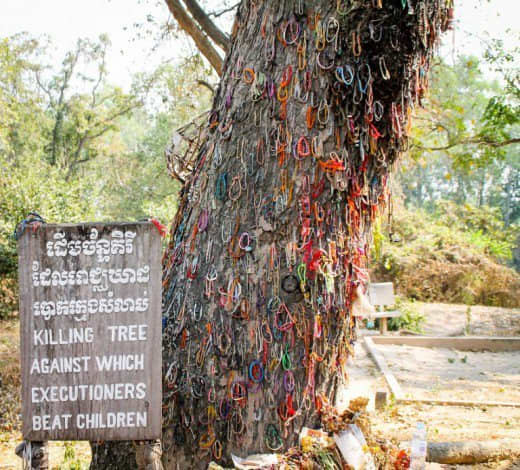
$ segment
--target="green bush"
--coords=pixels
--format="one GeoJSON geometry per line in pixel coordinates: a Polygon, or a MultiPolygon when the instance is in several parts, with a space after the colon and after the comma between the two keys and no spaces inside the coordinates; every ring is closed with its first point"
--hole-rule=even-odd
{"type": "Polygon", "coordinates": [[[477,208],[469,205],[459,206],[451,202],[440,201],[434,214],[423,209],[399,207],[394,208],[392,227],[383,226],[375,232],[377,249],[372,249],[371,279],[375,282],[392,281],[396,289],[403,297],[426,302],[436,302],[476,304],[505,307],[520,307],[520,274],[507,266],[513,258],[511,254],[520,231],[518,226],[505,227],[497,209],[485,207],[477,208]]]}
{"type": "Polygon", "coordinates": [[[455,229],[461,232],[462,237],[470,245],[504,263],[512,261],[512,250],[520,233],[520,227],[513,225],[506,228],[499,208],[486,206],[477,207],[470,204],[457,204],[452,201],[441,200],[436,203],[435,212],[435,218],[449,229],[455,229]]]}
{"type": "Polygon", "coordinates": [[[401,317],[389,318],[388,325],[389,330],[396,330],[405,329],[419,333],[423,332],[421,324],[425,321],[425,316],[420,313],[419,312],[413,300],[404,299],[396,295],[395,309],[401,312],[401,317]]]}
{"type": "Polygon", "coordinates": [[[80,459],[76,457],[75,453],[74,444],[71,442],[65,442],[65,449],[63,463],[57,468],[60,470],[83,470],[88,468],[88,465],[86,463],[82,463],[80,459]]]}

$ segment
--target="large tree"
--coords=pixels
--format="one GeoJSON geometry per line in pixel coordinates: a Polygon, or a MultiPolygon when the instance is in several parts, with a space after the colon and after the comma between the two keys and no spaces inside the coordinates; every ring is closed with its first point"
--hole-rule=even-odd
{"type": "MultiPolygon", "coordinates": [[[[171,164],[184,183],[164,260],[163,293],[164,322],[163,351],[163,462],[166,468],[205,468],[211,459],[229,464],[231,454],[283,451],[296,443],[301,426],[318,426],[323,402],[334,401],[337,392],[348,380],[345,365],[355,339],[354,308],[367,284],[367,256],[372,220],[387,198],[386,183],[389,172],[406,146],[411,113],[426,89],[430,59],[440,31],[448,26],[452,0],[244,0],[239,3],[230,39],[220,33],[195,0],[165,0],[181,27],[188,31],[221,76],[207,124],[191,160],[171,164]],[[219,63],[214,44],[227,51],[223,65],[219,63]]],[[[123,468],[127,446],[94,446],[93,468],[123,468]]]]}

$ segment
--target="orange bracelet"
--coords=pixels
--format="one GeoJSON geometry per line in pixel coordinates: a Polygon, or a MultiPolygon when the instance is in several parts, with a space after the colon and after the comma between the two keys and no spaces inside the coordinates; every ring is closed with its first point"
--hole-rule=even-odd
{"type": "Polygon", "coordinates": [[[318,162],[321,167],[327,172],[343,171],[345,168],[342,162],[336,160],[330,159],[330,160],[323,162],[325,161],[320,161],[318,162]]]}
{"type": "Polygon", "coordinates": [[[286,87],[291,81],[293,73],[292,66],[290,65],[288,65],[284,71],[282,77],[281,87],[286,87]]]}
{"type": "Polygon", "coordinates": [[[247,84],[251,84],[254,82],[255,78],[255,73],[253,69],[249,68],[245,68],[243,72],[243,78],[245,83],[247,84]]]}
{"type": "Polygon", "coordinates": [[[280,119],[284,121],[287,117],[287,99],[281,103],[280,111],[279,115],[280,119]]]}
{"type": "Polygon", "coordinates": [[[277,98],[279,102],[283,103],[287,101],[289,96],[288,91],[286,86],[279,86],[277,92],[277,98]]]}
{"type": "Polygon", "coordinates": [[[309,130],[313,128],[315,124],[316,119],[317,111],[316,109],[309,105],[307,109],[306,117],[307,127],[309,130]]]}

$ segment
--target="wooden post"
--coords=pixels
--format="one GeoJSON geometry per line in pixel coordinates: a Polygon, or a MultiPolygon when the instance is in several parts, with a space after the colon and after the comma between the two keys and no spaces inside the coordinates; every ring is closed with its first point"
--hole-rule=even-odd
{"type": "Polygon", "coordinates": [[[385,335],[387,332],[388,331],[387,326],[387,318],[385,317],[381,317],[380,319],[379,317],[380,325],[380,333],[381,335],[385,335]]]}
{"type": "Polygon", "coordinates": [[[136,442],[136,463],[139,470],[163,470],[162,460],[161,462],[162,451],[161,440],[153,440],[151,441],[140,441],[136,442]]]}
{"type": "Polygon", "coordinates": [[[375,409],[378,410],[382,410],[386,407],[388,399],[388,395],[386,391],[376,391],[375,400],[375,409]]]}
{"type": "Polygon", "coordinates": [[[48,446],[46,441],[24,441],[17,446],[14,453],[24,460],[23,465],[23,469],[27,468],[25,464],[29,464],[29,469],[44,470],[48,470],[49,466],[48,457],[48,446]]]}
{"type": "MultiPolygon", "coordinates": [[[[379,317],[379,325],[380,333],[381,335],[385,335],[387,332],[387,318],[385,317],[379,317]]],[[[384,313],[381,305],[378,305],[378,314],[384,313]]]]}

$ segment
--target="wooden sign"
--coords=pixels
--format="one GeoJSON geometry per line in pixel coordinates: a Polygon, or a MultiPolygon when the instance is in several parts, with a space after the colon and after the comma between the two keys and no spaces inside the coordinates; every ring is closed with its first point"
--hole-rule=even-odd
{"type": "Polygon", "coordinates": [[[58,440],[144,440],[161,438],[161,248],[160,235],[152,223],[135,223],[42,225],[35,229],[28,226],[19,241],[19,267],[21,328],[23,437],[33,441],[58,440]]]}

